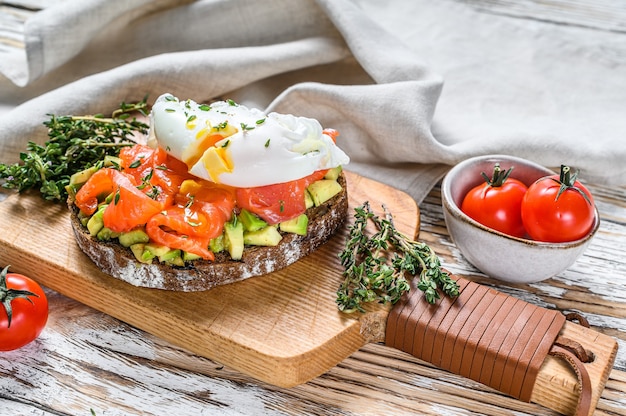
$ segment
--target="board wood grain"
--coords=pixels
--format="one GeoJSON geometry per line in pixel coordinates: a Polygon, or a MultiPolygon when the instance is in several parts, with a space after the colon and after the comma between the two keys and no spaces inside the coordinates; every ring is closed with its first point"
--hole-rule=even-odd
{"type": "MultiPolygon", "coordinates": [[[[383,334],[388,307],[372,306],[367,314],[346,316],[338,311],[335,304],[335,293],[341,281],[341,267],[337,255],[343,247],[346,232],[345,228],[314,254],[279,272],[202,292],[191,293],[173,292],[135,287],[101,273],[82,253],[73,241],[66,207],[42,202],[39,197],[32,195],[13,195],[0,204],[0,262],[11,265],[11,271],[27,273],[48,287],[197,354],[213,359],[268,383],[286,387],[301,384],[325,372],[369,342],[378,342],[383,334]]],[[[419,210],[412,198],[398,190],[356,175],[347,173],[351,208],[368,199],[375,209],[384,203],[393,214],[396,226],[406,234],[417,235],[419,228],[419,210]]],[[[533,401],[563,413],[571,412],[577,399],[576,379],[570,369],[558,360],[548,357],[540,373],[533,395],[533,401]]],[[[568,324],[564,331],[594,349],[597,359],[588,369],[594,386],[594,406],[602,391],[615,357],[616,343],[609,337],[568,324]]]]}

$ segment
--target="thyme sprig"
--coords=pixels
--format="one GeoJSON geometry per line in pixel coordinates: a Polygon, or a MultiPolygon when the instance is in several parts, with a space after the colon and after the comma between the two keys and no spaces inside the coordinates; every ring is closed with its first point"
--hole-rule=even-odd
{"type": "Polygon", "coordinates": [[[117,156],[121,148],[135,143],[133,136],[147,133],[149,126],[132,115],[136,113],[147,114],[147,97],[137,103],[122,103],[108,118],[101,115],[71,116],[61,116],[49,115],[50,119],[43,123],[48,129],[48,140],[42,145],[30,141],[26,147],[26,152],[20,153],[21,163],[9,164],[0,164],[0,176],[3,188],[16,189],[19,193],[32,188],[38,189],[43,199],[64,202],[68,196],[66,188],[71,175],[95,165],[107,155],[117,156]]]}
{"type": "Polygon", "coordinates": [[[383,206],[385,217],[381,218],[372,211],[368,201],[355,209],[353,224],[350,228],[345,248],[339,255],[344,271],[343,275],[345,279],[338,290],[336,302],[340,311],[348,313],[357,311],[364,312],[363,304],[373,302],[395,304],[405,292],[410,291],[410,284],[406,276],[419,276],[417,287],[421,290],[429,303],[435,303],[441,296],[440,292],[452,297],[459,296],[459,286],[441,266],[439,258],[428,244],[415,241],[398,231],[394,226],[391,213],[383,206]],[[370,220],[376,227],[377,231],[372,234],[366,230],[370,220]]]}

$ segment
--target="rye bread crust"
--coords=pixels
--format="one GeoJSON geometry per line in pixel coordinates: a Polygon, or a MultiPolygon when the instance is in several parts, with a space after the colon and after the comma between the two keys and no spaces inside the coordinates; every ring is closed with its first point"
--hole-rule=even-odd
{"type": "Polygon", "coordinates": [[[215,261],[198,260],[185,267],[170,266],[155,261],[151,264],[145,264],[136,260],[132,252],[115,241],[103,242],[92,237],[78,219],[78,210],[73,204],[69,204],[71,223],[76,242],[83,252],[105,273],[136,286],[176,291],[201,291],[279,270],[293,263],[311,253],[330,238],[344,222],[347,216],[348,200],[345,177],[342,173],[338,181],[342,186],[342,191],[331,199],[318,207],[310,208],[307,212],[309,219],[307,236],[285,233],[279,244],[274,247],[246,247],[241,261],[233,261],[226,253],[217,253],[215,261]]]}

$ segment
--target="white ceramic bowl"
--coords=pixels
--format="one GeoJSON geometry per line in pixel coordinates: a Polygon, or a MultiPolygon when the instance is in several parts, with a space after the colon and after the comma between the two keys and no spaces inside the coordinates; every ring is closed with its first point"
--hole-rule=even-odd
{"type": "Polygon", "coordinates": [[[528,283],[540,281],[552,277],[570,267],[585,250],[599,228],[599,216],[596,208],[596,219],[591,232],[585,237],[576,241],[561,243],[548,243],[513,237],[480,224],[462,212],[460,208],[464,195],[475,186],[484,182],[480,172],[485,172],[490,178],[495,164],[499,162],[503,170],[513,167],[511,177],[518,179],[528,186],[541,177],[555,173],[545,167],[524,159],[503,155],[488,155],[468,159],[453,167],[443,179],[441,191],[444,216],[450,236],[465,258],[479,270],[493,278],[513,283],[528,283]]]}

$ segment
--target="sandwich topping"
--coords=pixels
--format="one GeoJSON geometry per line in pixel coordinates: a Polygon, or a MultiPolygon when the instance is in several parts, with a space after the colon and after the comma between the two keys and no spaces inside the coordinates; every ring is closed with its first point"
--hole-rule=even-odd
{"type": "Polygon", "coordinates": [[[157,145],[179,160],[187,164],[190,173],[202,179],[235,187],[255,187],[297,180],[319,171],[347,164],[350,158],[334,143],[334,131],[324,130],[317,120],[272,112],[267,115],[260,110],[247,108],[232,101],[220,101],[210,104],[198,104],[190,100],[181,101],[169,94],[164,94],[157,99],[152,109],[151,116],[149,143],[153,148],[157,145]]]}
{"type": "Polygon", "coordinates": [[[196,259],[214,260],[216,252],[227,251],[234,260],[240,259],[245,245],[277,245],[286,232],[306,234],[308,208],[324,203],[343,189],[337,181],[343,165],[349,162],[348,156],[334,144],[338,133],[332,129],[324,130],[316,120],[274,113],[267,114],[225,100],[205,106],[189,100],[180,101],[167,93],[158,99],[152,109],[148,146],[138,144],[121,150],[118,158],[108,157],[101,167],[77,174],[71,182],[73,202],[80,211],[79,216],[93,238],[105,241],[115,239],[132,250],[138,260],[149,264],[156,258],[160,261],[179,266],[196,259]]]}

